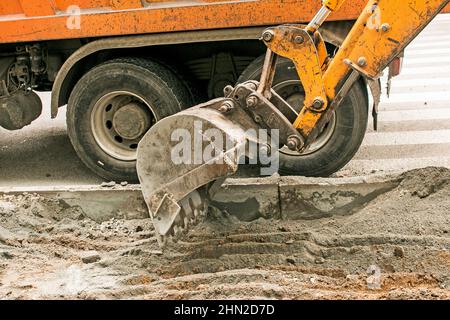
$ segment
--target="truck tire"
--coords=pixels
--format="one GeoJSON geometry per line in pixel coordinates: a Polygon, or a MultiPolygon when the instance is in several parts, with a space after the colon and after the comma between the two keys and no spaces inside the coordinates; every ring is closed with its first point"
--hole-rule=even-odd
{"type": "Polygon", "coordinates": [[[172,71],[160,64],[149,60],[137,58],[118,58],[104,63],[90,70],[78,81],[69,98],[67,113],[67,123],[69,137],[76,152],[85,165],[102,178],[112,181],[123,182],[121,181],[138,182],[136,169],[137,147],[139,142],[152,125],[164,118],[179,112],[183,109],[192,105],[192,98],[183,81],[172,71]]]}
{"type": "MultiPolygon", "coordinates": [[[[354,156],[362,144],[368,126],[368,98],[365,83],[361,80],[354,85],[338,110],[334,113],[333,118],[313,145],[302,154],[293,152],[286,148],[280,149],[280,164],[279,173],[283,175],[295,175],[317,177],[327,177],[343,168],[354,156]]],[[[277,70],[274,81],[274,89],[298,111],[303,107],[304,91],[293,63],[288,59],[280,58],[277,65],[277,70]]],[[[241,83],[250,80],[259,80],[261,75],[264,56],[258,58],[248,66],[237,82],[241,83]]]]}

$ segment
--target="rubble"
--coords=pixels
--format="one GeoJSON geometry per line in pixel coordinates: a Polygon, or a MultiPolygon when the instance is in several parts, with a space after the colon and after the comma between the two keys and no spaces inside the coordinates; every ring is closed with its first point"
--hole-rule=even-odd
{"type": "MultiPolygon", "coordinates": [[[[35,299],[136,299],[253,299],[259,297],[273,299],[449,299],[450,259],[450,237],[447,229],[450,224],[450,169],[427,168],[384,179],[392,182],[392,187],[369,197],[363,197],[352,210],[340,211],[328,216],[303,214],[294,216],[257,218],[247,222],[248,215],[242,214],[243,221],[216,208],[207,219],[177,243],[170,243],[164,251],[160,249],[149,218],[125,219],[117,217],[97,222],[60,199],[34,194],[0,195],[2,214],[0,218],[0,299],[30,298],[35,299]],[[428,196],[421,197],[416,190],[427,190],[428,196]]],[[[328,191],[307,200],[324,208],[330,203],[328,199],[340,199],[328,191]]],[[[240,210],[245,211],[247,201],[242,201],[240,210]]],[[[240,209],[235,202],[233,210],[240,209]]],[[[307,194],[315,194],[311,188],[307,194]]],[[[372,190],[368,185],[365,192],[372,190]]]]}
{"type": "Polygon", "coordinates": [[[101,259],[100,255],[95,251],[88,251],[90,252],[86,252],[81,255],[81,260],[84,262],[82,263],[89,264],[94,263],[100,261],[101,259]]]}

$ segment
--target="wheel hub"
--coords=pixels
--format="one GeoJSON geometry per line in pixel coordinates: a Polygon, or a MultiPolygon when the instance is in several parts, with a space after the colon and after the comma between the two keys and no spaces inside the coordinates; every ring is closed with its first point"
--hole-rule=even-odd
{"type": "Polygon", "coordinates": [[[93,108],[91,116],[91,123],[92,133],[96,141],[103,151],[109,155],[121,161],[135,161],[137,157],[137,148],[141,139],[157,120],[156,116],[151,107],[143,98],[133,93],[125,91],[118,91],[109,93],[100,98],[93,108]]]}
{"type": "Polygon", "coordinates": [[[151,124],[151,120],[148,113],[143,108],[140,104],[135,102],[132,102],[122,107],[114,114],[113,121],[113,126],[116,131],[121,137],[125,139],[132,140],[136,139],[140,137],[147,132],[151,124]]]}

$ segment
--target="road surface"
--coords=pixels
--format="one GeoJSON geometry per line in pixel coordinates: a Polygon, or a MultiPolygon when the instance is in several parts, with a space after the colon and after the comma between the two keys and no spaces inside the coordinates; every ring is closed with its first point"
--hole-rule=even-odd
{"type": "MultiPolygon", "coordinates": [[[[390,100],[384,95],[380,109],[380,129],[377,133],[370,129],[361,149],[354,159],[339,175],[357,175],[380,171],[394,171],[431,166],[443,166],[450,167],[450,32],[450,14],[439,16],[411,45],[406,52],[405,65],[401,76],[393,80],[393,87],[390,100]]],[[[72,148],[66,132],[65,119],[65,108],[61,109],[57,119],[50,121],[49,108],[49,94],[42,94],[45,110],[42,116],[30,126],[20,131],[12,132],[0,129],[0,187],[35,185],[43,186],[71,184],[76,185],[101,183],[102,179],[98,178],[87,169],[77,157],[72,148]]]]}

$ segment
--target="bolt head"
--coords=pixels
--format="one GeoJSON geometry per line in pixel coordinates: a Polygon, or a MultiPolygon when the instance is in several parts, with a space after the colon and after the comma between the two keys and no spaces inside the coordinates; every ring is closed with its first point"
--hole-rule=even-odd
{"type": "Polygon", "coordinates": [[[245,96],[246,92],[245,88],[243,88],[242,86],[238,88],[236,94],[236,96],[240,97],[238,98],[240,99],[245,96]]]}
{"type": "Polygon", "coordinates": [[[224,102],[222,106],[219,108],[219,112],[223,113],[227,113],[233,110],[234,109],[234,105],[231,101],[227,101],[225,102],[224,102]]]}
{"type": "Polygon", "coordinates": [[[258,98],[254,96],[252,96],[247,99],[247,106],[251,108],[252,108],[256,106],[257,106],[258,102],[258,98]]]}
{"type": "Polygon", "coordinates": [[[287,147],[292,151],[297,151],[298,144],[297,143],[295,139],[289,139],[287,143],[287,147]]]}
{"type": "Polygon", "coordinates": [[[290,136],[287,141],[287,142],[286,146],[292,151],[298,151],[302,148],[304,144],[302,140],[297,136],[290,136]]]}
{"type": "Polygon", "coordinates": [[[384,23],[383,25],[382,23],[381,30],[384,32],[388,32],[391,28],[391,27],[388,23],[384,23]]]}
{"type": "Polygon", "coordinates": [[[263,40],[267,42],[269,42],[273,39],[274,35],[274,32],[270,30],[268,30],[263,33],[263,40]]]}
{"type": "Polygon", "coordinates": [[[301,44],[304,43],[304,38],[301,36],[297,36],[294,38],[294,42],[297,44],[301,44]]]}
{"type": "Polygon", "coordinates": [[[313,103],[312,107],[316,110],[321,110],[324,105],[324,101],[320,98],[316,98],[313,103]]]}
{"type": "Polygon", "coordinates": [[[366,67],[367,65],[367,59],[364,57],[360,57],[358,60],[358,66],[361,67],[366,67]]]}
{"type": "Polygon", "coordinates": [[[260,154],[263,155],[270,155],[271,153],[271,147],[268,145],[264,145],[260,147],[260,154]]]}
{"type": "Polygon", "coordinates": [[[225,96],[227,96],[235,89],[230,85],[228,85],[224,88],[224,92],[225,96]]]}
{"type": "Polygon", "coordinates": [[[219,108],[219,110],[218,111],[222,113],[226,113],[228,110],[227,106],[223,105],[219,108]]]}
{"type": "Polygon", "coordinates": [[[246,84],[248,88],[254,91],[256,91],[258,89],[258,85],[254,82],[247,82],[246,84]]]}

